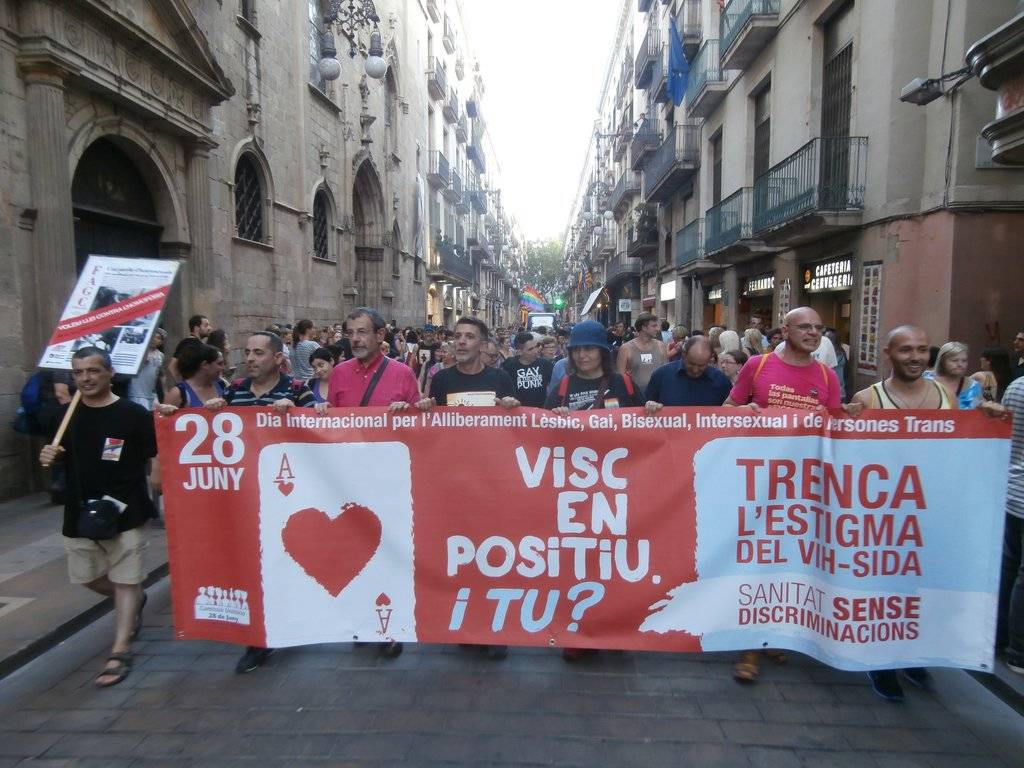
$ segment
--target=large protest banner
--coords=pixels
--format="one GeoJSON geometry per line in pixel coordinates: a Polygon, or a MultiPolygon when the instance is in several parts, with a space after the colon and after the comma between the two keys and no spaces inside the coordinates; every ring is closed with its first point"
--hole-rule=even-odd
{"type": "Polygon", "coordinates": [[[176,636],[278,647],[360,639],[688,651],[777,647],[802,651],[838,668],[857,670],[917,665],[991,668],[1010,424],[972,412],[868,412],[858,419],[791,410],[666,409],[654,418],[635,410],[586,412],[563,417],[535,409],[444,409],[391,415],[380,409],[332,409],[327,417],[302,408],[283,413],[245,407],[217,412],[189,409],[159,420],[176,636]]]}
{"type": "Polygon", "coordinates": [[[177,261],[142,258],[138,259],[90,255],[42,356],[38,367],[71,370],[71,357],[77,349],[86,346],[96,346],[110,353],[116,374],[136,375],[146,358],[150,339],[173,284],[179,265],[177,261]]]}

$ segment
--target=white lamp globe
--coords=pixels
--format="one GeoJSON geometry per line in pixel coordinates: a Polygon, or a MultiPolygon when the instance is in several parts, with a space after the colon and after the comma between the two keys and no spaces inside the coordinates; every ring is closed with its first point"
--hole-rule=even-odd
{"type": "Polygon", "coordinates": [[[341,76],[342,68],[340,63],[336,58],[330,57],[326,57],[319,60],[318,68],[321,75],[325,80],[332,81],[337,79],[341,76]]]}
{"type": "Polygon", "coordinates": [[[383,57],[371,55],[366,59],[365,66],[365,73],[371,78],[379,80],[385,77],[388,67],[387,63],[383,57]]]}

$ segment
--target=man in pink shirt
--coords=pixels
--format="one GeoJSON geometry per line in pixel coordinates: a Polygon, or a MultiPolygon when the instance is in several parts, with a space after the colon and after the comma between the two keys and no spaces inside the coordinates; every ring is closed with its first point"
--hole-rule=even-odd
{"type": "MultiPolygon", "coordinates": [[[[356,407],[389,406],[391,411],[405,410],[420,399],[416,377],[408,365],[386,357],[381,353],[385,332],[385,321],[377,311],[368,307],[358,307],[346,319],[346,336],[350,342],[353,358],[337,365],[331,374],[326,402],[317,404],[314,409],[322,415],[330,407],[356,407]]],[[[390,658],[398,656],[403,650],[402,643],[393,641],[378,644],[381,655],[390,658]]]]}
{"type": "Polygon", "coordinates": [[[415,404],[420,398],[416,377],[408,365],[381,355],[381,347],[386,332],[384,319],[375,309],[359,306],[347,318],[346,335],[350,342],[353,358],[337,365],[331,374],[326,404],[319,404],[317,409],[320,413],[329,407],[389,406],[392,411],[403,410],[415,404]]]}
{"type": "MultiPolygon", "coordinates": [[[[810,410],[842,408],[854,417],[863,409],[860,403],[842,406],[840,382],[834,370],[811,357],[821,342],[823,327],[820,317],[816,311],[808,307],[792,309],[785,317],[782,328],[785,343],[778,351],[752,357],[743,367],[724,405],[729,406],[748,406],[755,412],[767,407],[784,407],[810,410]]],[[[733,677],[742,682],[754,683],[759,675],[760,651],[751,650],[744,652],[741,660],[734,665],[733,677]]],[[[768,649],[763,653],[780,664],[786,659],[782,651],[768,649]]]]}
{"type": "Polygon", "coordinates": [[[840,384],[834,371],[812,358],[812,353],[817,349],[822,337],[823,325],[817,311],[807,307],[795,308],[786,315],[782,329],[785,344],[781,351],[753,357],[744,365],[724,405],[731,406],[749,406],[754,410],[770,407],[784,407],[814,410],[819,408],[838,409],[842,407],[840,384]]]}

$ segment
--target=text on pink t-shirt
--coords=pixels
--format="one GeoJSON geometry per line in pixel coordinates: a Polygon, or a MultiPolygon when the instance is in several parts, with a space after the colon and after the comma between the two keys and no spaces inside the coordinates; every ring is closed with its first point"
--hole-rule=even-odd
{"type": "Polygon", "coordinates": [[[791,365],[773,352],[766,355],[751,357],[741,370],[729,397],[738,404],[743,405],[753,402],[762,408],[773,407],[782,407],[812,410],[822,405],[830,409],[841,408],[840,386],[835,372],[816,360],[806,366],[791,365]]]}

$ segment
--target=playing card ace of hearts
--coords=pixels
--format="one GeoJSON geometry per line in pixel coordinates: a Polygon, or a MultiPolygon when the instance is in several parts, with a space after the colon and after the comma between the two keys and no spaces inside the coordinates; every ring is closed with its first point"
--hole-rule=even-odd
{"type": "Polygon", "coordinates": [[[305,443],[269,445],[259,456],[261,568],[267,646],[274,647],[334,641],[341,637],[370,641],[387,639],[415,640],[411,463],[407,447],[400,443],[371,442],[317,445],[305,443]],[[381,621],[381,596],[387,596],[388,621],[381,621]]]}

